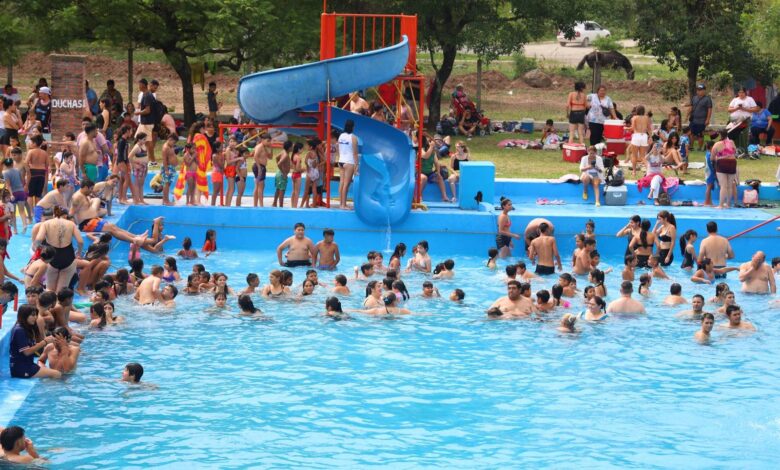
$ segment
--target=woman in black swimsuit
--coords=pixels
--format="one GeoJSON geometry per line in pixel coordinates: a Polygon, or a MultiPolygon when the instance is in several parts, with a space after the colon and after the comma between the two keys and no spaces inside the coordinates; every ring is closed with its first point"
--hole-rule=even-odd
{"type": "Polygon", "coordinates": [[[692,230],[688,230],[680,237],[679,244],[681,252],[684,258],[681,267],[682,269],[689,270],[693,268],[696,257],[694,242],[696,242],[698,235],[696,231],[692,230]]]}
{"type": "Polygon", "coordinates": [[[639,234],[633,238],[629,246],[629,247],[634,253],[637,259],[637,267],[645,268],[649,267],[648,264],[649,257],[653,254],[653,247],[657,236],[652,232],[650,232],[650,221],[646,219],[641,222],[641,230],[639,234]]]}
{"type": "Polygon", "coordinates": [[[633,215],[630,219],[627,225],[622,228],[616,235],[616,237],[625,237],[628,239],[625,254],[633,254],[633,250],[630,248],[630,244],[634,237],[638,236],[641,230],[640,225],[642,220],[639,215],[633,215]]]}
{"type": "Polygon", "coordinates": [[[655,225],[653,232],[657,235],[656,242],[658,249],[658,254],[661,266],[669,266],[673,260],[673,248],[677,233],[676,220],[673,214],[665,210],[658,212],[656,227],[655,225]]]}
{"type": "Polygon", "coordinates": [[[39,244],[44,242],[55,250],[55,255],[49,264],[46,275],[46,284],[48,289],[58,293],[60,289],[68,286],[77,268],[76,255],[72,243],[74,237],[77,241],[79,254],[83,247],[83,240],[76,224],[67,218],[67,211],[55,206],[54,211],[54,218],[42,223],[35,240],[39,244]]]}

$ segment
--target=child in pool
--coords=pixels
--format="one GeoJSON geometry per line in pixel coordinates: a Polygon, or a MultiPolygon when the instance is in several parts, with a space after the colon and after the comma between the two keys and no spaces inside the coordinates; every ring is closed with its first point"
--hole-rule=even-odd
{"type": "Polygon", "coordinates": [[[217,250],[217,233],[214,229],[210,229],[206,231],[204,245],[203,243],[202,251],[206,257],[210,256],[214,252],[217,250]]]}
{"type": "Polygon", "coordinates": [[[497,265],[497,258],[499,253],[497,249],[495,248],[489,248],[488,253],[488,257],[489,257],[486,263],[486,266],[490,269],[496,269],[497,265]]]}
{"type": "Polygon", "coordinates": [[[240,292],[240,294],[253,294],[260,285],[259,276],[255,273],[249,273],[246,278],[247,286],[245,289],[240,292]]]}
{"type": "Polygon", "coordinates": [[[443,262],[437,265],[433,276],[434,279],[452,279],[455,274],[454,269],[455,263],[453,259],[448,259],[443,262]]]}
{"type": "Polygon", "coordinates": [[[347,295],[351,294],[350,290],[347,285],[347,277],[341,274],[337,274],[334,279],[335,286],[332,291],[332,292],[336,294],[347,295]]]}
{"type": "Polygon", "coordinates": [[[184,237],[182,244],[182,249],[178,251],[177,256],[183,259],[195,259],[199,257],[196,250],[192,249],[192,240],[188,237],[184,237]]]}

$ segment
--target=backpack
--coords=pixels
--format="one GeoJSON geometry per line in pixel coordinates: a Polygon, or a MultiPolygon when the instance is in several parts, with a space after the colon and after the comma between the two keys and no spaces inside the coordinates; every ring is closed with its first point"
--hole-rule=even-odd
{"type": "Polygon", "coordinates": [[[154,99],[151,108],[152,115],[154,116],[154,121],[155,125],[159,125],[162,119],[167,112],[167,108],[160,100],[154,99]]]}

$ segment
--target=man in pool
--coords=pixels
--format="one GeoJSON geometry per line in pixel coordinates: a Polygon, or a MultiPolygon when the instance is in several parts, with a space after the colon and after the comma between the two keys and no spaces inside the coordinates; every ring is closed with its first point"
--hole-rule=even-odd
{"type": "Polygon", "coordinates": [[[46,210],[53,210],[54,207],[59,207],[64,210],[68,210],[68,203],[65,198],[65,194],[68,189],[68,181],[64,179],[60,179],[56,181],[54,189],[48,192],[39,200],[34,208],[34,222],[41,222],[43,215],[46,210]]]}
{"type": "Polygon", "coordinates": [[[532,240],[528,249],[528,255],[532,262],[536,267],[535,273],[541,275],[549,275],[555,273],[555,266],[557,266],[558,270],[562,270],[562,265],[555,238],[551,234],[551,226],[545,222],[541,222],[538,227],[539,236],[532,240]]]}
{"type": "Polygon", "coordinates": [[[162,299],[162,293],[160,289],[160,286],[164,269],[160,266],[156,265],[151,268],[151,275],[145,278],[141,283],[136,291],[134,298],[140,305],[150,305],[162,299]]]}
{"type": "Polygon", "coordinates": [[[122,377],[122,382],[127,382],[133,384],[139,384],[144,373],[144,370],[141,364],[132,362],[134,363],[128,363],[123,370],[122,377]]]}
{"type": "Polygon", "coordinates": [[[278,246],[276,251],[279,264],[286,267],[313,266],[311,265],[316,262],[317,256],[317,249],[311,239],[305,236],[305,225],[299,222],[294,225],[294,235],[286,239],[278,246]],[[286,262],[282,262],[282,252],[287,248],[286,258],[286,262]]]}
{"type": "Polygon", "coordinates": [[[95,183],[90,180],[86,179],[81,181],[81,188],[73,195],[70,213],[74,218],[79,227],[82,232],[104,232],[109,233],[117,239],[130,243],[134,243],[138,246],[143,246],[148,236],[148,230],[140,235],[135,235],[103,220],[101,216],[102,209],[100,209],[101,200],[91,196],[95,183]]]}
{"type": "Polygon", "coordinates": [[[507,295],[498,299],[492,304],[488,310],[499,309],[504,317],[528,317],[533,311],[533,302],[521,294],[521,283],[515,279],[507,283],[507,295]]]}
{"type": "Polygon", "coordinates": [[[333,229],[327,228],[323,232],[323,240],[319,241],[315,246],[314,265],[321,270],[335,270],[340,260],[340,254],[338,245],[334,241],[335,233],[333,229]]]}
{"type": "Polygon", "coordinates": [[[750,322],[742,320],[743,311],[739,305],[729,305],[726,309],[726,315],[728,319],[728,323],[719,325],[718,329],[730,329],[737,330],[756,331],[756,327],[750,322]]]}
{"type": "Polygon", "coordinates": [[[583,241],[584,245],[582,249],[578,252],[574,263],[573,272],[578,275],[583,275],[587,274],[592,270],[591,261],[591,253],[595,250],[596,240],[592,238],[587,238],[583,241]]]}
{"type": "Polygon", "coordinates": [[[630,281],[622,281],[620,291],[621,297],[611,302],[607,307],[607,313],[626,314],[645,314],[646,312],[645,308],[642,303],[632,298],[633,286],[630,281]]]}
{"type": "Polygon", "coordinates": [[[692,297],[691,304],[692,309],[681,311],[674,316],[679,319],[692,320],[698,320],[705,314],[712,314],[709,312],[705,312],[703,308],[705,304],[705,298],[700,294],[696,294],[692,297]]]}
{"type": "MultiPolygon", "coordinates": [[[[711,221],[706,224],[708,236],[701,241],[700,249],[697,262],[700,264],[704,258],[709,258],[712,262],[714,268],[722,268],[726,267],[727,259],[734,259],[734,253],[728,239],[718,234],[718,227],[716,222],[711,221]]],[[[715,275],[716,278],[726,278],[726,273],[715,275]]]]}
{"type": "Polygon", "coordinates": [[[174,308],[176,304],[174,299],[178,294],[178,289],[172,284],[167,284],[162,290],[160,294],[160,304],[168,308],[174,308]]]}
{"type": "Polygon", "coordinates": [[[773,269],[765,262],[766,258],[764,251],[758,251],[753,256],[751,261],[742,264],[740,267],[739,279],[742,284],[742,292],[760,294],[776,294],[776,287],[773,269]]]}
{"type": "Polygon", "coordinates": [[[550,236],[554,236],[554,225],[549,220],[542,218],[535,218],[530,221],[527,225],[524,232],[525,250],[526,254],[528,254],[531,242],[536,238],[540,236],[539,227],[541,223],[545,223],[549,226],[548,233],[550,236]]]}
{"type": "Polygon", "coordinates": [[[701,320],[701,329],[695,333],[694,337],[697,342],[704,343],[708,343],[711,337],[710,334],[713,328],[714,324],[714,315],[711,313],[703,313],[701,320]]]}
{"type": "Polygon", "coordinates": [[[0,445],[3,451],[3,459],[9,462],[19,464],[30,464],[41,458],[36,450],[32,441],[25,437],[24,429],[18,426],[10,426],[0,431],[0,445]],[[22,454],[26,451],[26,455],[22,454]]]}
{"type": "Polygon", "coordinates": [[[38,361],[39,366],[43,367],[47,366],[51,369],[57,370],[63,373],[67,373],[73,371],[76,367],[81,350],[78,345],[70,343],[71,337],[70,331],[66,328],[61,326],[54,329],[53,335],[55,339],[54,342],[47,345],[44,350],[38,361]]]}

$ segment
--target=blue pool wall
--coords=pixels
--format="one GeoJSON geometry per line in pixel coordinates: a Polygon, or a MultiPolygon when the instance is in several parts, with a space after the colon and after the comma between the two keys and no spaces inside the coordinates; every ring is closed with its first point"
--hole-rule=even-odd
{"type": "MultiPolygon", "coordinates": [[[[518,201],[534,201],[538,198],[555,199],[563,199],[571,203],[581,201],[582,185],[569,183],[551,183],[544,179],[520,179],[496,178],[492,184],[494,197],[490,198],[486,197],[483,201],[492,201],[496,204],[501,196],[508,197],[518,201]]],[[[703,202],[705,185],[680,185],[678,190],[672,195],[672,199],[680,201],[689,200],[703,202]]],[[[763,201],[770,202],[780,202],[780,192],[775,189],[775,185],[771,183],[764,183],[760,191],[760,196],[763,201]]],[[[423,197],[423,202],[434,202],[441,201],[441,194],[437,184],[430,183],[424,188],[423,197]]],[[[627,182],[629,204],[634,204],[647,198],[647,189],[640,193],[637,189],[635,182],[627,182]]],[[[275,189],[275,175],[269,174],[265,180],[264,193],[265,197],[273,197],[275,189]]],[[[255,185],[254,175],[250,174],[247,179],[244,196],[251,199],[255,185]]],[[[331,198],[338,199],[338,181],[333,181],[331,185],[331,198]]],[[[153,192],[149,184],[154,174],[147,176],[145,193],[149,194],[153,192]]],[[[285,196],[289,198],[292,193],[292,180],[288,180],[285,196]]],[[[738,199],[741,200],[743,191],[749,187],[741,184],[738,188],[738,199]]],[[[445,188],[448,198],[453,197],[449,184],[445,181],[445,188]]],[[[481,181],[472,185],[478,187],[488,185],[489,182],[481,181]]],[[[718,201],[718,188],[713,190],[712,199],[718,201]]],[[[304,191],[305,179],[304,175],[301,185],[300,194],[304,191]]],[[[473,194],[469,195],[469,200],[476,194],[475,190],[473,194]]],[[[352,197],[351,188],[348,197],[352,197]]],[[[209,182],[210,192],[212,187],[209,182]]]]}

